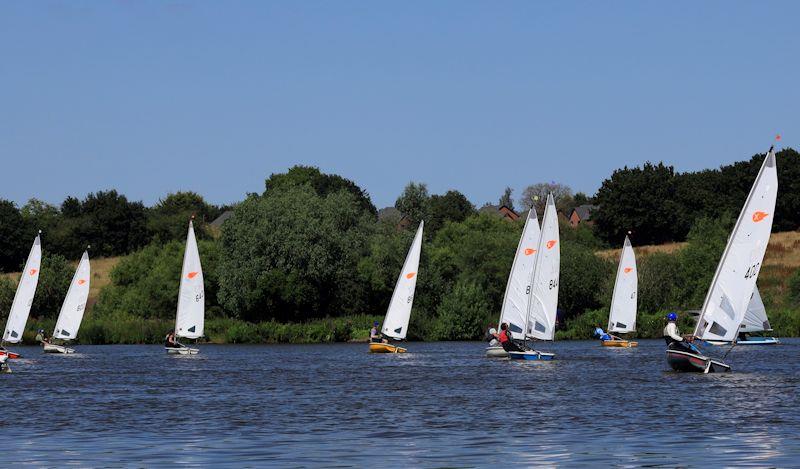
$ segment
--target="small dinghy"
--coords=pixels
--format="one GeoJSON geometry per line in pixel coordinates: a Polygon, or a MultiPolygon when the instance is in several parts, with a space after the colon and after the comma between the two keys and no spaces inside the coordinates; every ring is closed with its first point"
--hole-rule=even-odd
{"type": "MultiPolygon", "coordinates": [[[[56,323],[53,335],[53,339],[66,342],[75,339],[84,315],[90,288],[91,270],[88,251],[84,252],[71,282],[56,323]]],[[[43,352],[50,353],[73,354],[75,350],[62,344],[43,342],[43,352]]]]}
{"type": "MultiPolygon", "coordinates": [[[[190,220],[187,237],[182,269],[176,318],[175,336],[179,338],[196,339],[203,337],[204,331],[204,286],[203,275],[200,258],[192,221],[190,220]]],[[[165,350],[168,354],[195,355],[199,353],[199,349],[189,347],[178,342],[175,346],[165,346],[165,350]]]]}
{"type": "Polygon", "coordinates": [[[13,301],[0,346],[1,355],[11,359],[20,358],[20,354],[8,351],[2,345],[6,343],[15,344],[21,342],[24,329],[30,312],[39,278],[42,253],[40,236],[37,235],[32,246],[20,279],[13,301]]]}
{"type": "MultiPolygon", "coordinates": [[[[749,334],[768,332],[773,331],[766,314],[766,309],[757,286],[751,298],[749,305],[742,324],[739,330],[739,336],[736,342],[739,345],[776,345],[781,343],[777,338],[759,335],[755,336],[749,334]]],[[[708,341],[715,345],[723,345],[730,344],[730,342],[708,341]]]]}
{"type": "MultiPolygon", "coordinates": [[[[528,213],[522,234],[520,238],[511,269],[504,296],[498,326],[498,331],[500,324],[507,323],[510,331],[515,334],[523,334],[526,319],[531,277],[535,262],[540,236],[540,229],[535,209],[531,208],[528,213]]],[[[506,358],[509,354],[499,345],[486,347],[486,356],[494,358],[506,358]]]]}
{"type": "MultiPolygon", "coordinates": [[[[421,221],[412,243],[399,276],[382,326],[381,333],[384,337],[399,341],[405,339],[412,309],[420,257],[424,222],[421,221]]],[[[390,343],[383,343],[371,342],[369,346],[369,353],[406,353],[406,349],[390,343]]]]}
{"type": "MultiPolygon", "coordinates": [[[[753,293],[769,240],[774,216],[778,185],[776,159],[772,147],[767,154],[727,243],[700,312],[693,336],[707,342],[735,342],[753,293]]],[[[669,365],[673,370],[703,372],[729,371],[731,367],[720,360],[707,356],[694,346],[687,347],[681,342],[671,344],[666,352],[669,365]]]]}
{"type": "MultiPolygon", "coordinates": [[[[628,236],[626,236],[624,241],[612,296],[612,302],[609,316],[608,333],[622,334],[634,332],[636,328],[638,276],[635,254],[628,236]]],[[[638,342],[632,341],[622,338],[615,338],[611,340],[602,340],[601,344],[606,347],[614,347],[629,348],[638,346],[638,342]]]]}
{"type": "MultiPolygon", "coordinates": [[[[552,341],[554,339],[560,268],[560,243],[557,214],[552,194],[550,194],[547,201],[533,269],[531,275],[531,293],[527,299],[524,335],[526,349],[528,339],[552,341]]],[[[509,358],[517,360],[552,360],[556,354],[532,350],[509,352],[509,358]]]]}

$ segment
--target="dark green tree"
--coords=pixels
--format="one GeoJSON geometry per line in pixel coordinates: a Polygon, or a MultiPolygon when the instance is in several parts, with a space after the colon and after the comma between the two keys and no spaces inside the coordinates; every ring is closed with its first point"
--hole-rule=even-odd
{"type": "Polygon", "coordinates": [[[461,222],[476,212],[474,207],[462,193],[454,190],[450,190],[443,195],[434,195],[430,197],[429,202],[428,218],[426,220],[426,234],[431,235],[440,229],[447,222],[461,222]]]}
{"type": "Polygon", "coordinates": [[[179,192],[173,193],[162,199],[154,206],[148,210],[147,228],[152,235],[153,241],[162,243],[172,240],[185,240],[189,220],[194,216],[194,225],[196,236],[200,239],[208,238],[206,227],[218,214],[218,209],[206,203],[202,196],[193,192],[179,192]]]}
{"type": "Polygon", "coordinates": [[[265,195],[283,189],[287,189],[292,186],[310,185],[318,196],[323,197],[344,190],[353,195],[359,207],[373,215],[377,216],[377,211],[370,198],[369,193],[350,180],[334,174],[324,174],[317,167],[297,165],[291,168],[285,173],[273,173],[265,182],[265,195]]]}
{"type": "Polygon", "coordinates": [[[25,239],[26,229],[25,222],[19,210],[14,203],[6,200],[0,200],[0,271],[11,272],[20,270],[25,261],[27,254],[27,247],[32,242],[33,238],[25,239]]]}
{"type": "Polygon", "coordinates": [[[499,200],[499,206],[505,206],[512,210],[515,210],[514,207],[512,195],[513,191],[512,187],[506,187],[503,194],[499,200]]]}
{"type": "Polygon", "coordinates": [[[35,317],[55,319],[59,313],[74,273],[75,267],[68,262],[66,258],[58,254],[44,254],[42,259],[41,270],[33,303],[31,309],[31,315],[35,317]]]}
{"type": "Polygon", "coordinates": [[[430,198],[426,184],[410,182],[395,202],[395,206],[410,222],[409,227],[415,229],[420,221],[429,219],[430,212],[430,198]]]}

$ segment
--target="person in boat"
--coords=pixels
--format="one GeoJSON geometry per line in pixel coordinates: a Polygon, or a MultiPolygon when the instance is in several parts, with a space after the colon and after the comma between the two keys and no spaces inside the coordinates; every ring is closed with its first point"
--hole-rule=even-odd
{"type": "Polygon", "coordinates": [[[610,334],[603,330],[600,324],[597,324],[593,334],[595,338],[602,340],[600,341],[616,340],[620,340],[620,338],[610,334]]]}
{"type": "Polygon", "coordinates": [[[495,328],[491,327],[490,327],[487,332],[486,339],[489,343],[489,346],[492,347],[500,346],[499,335],[499,334],[495,328]]]}
{"type": "Polygon", "coordinates": [[[667,316],[668,323],[664,329],[663,334],[668,347],[668,348],[682,350],[694,353],[698,353],[699,352],[696,347],[692,344],[693,340],[692,336],[681,336],[677,327],[677,321],[678,317],[676,312],[670,312],[667,316]]]}
{"type": "Polygon", "coordinates": [[[370,331],[370,343],[388,343],[388,340],[385,339],[381,333],[379,327],[379,322],[375,321],[371,330],[370,331]]]}
{"type": "Polygon", "coordinates": [[[0,373],[5,373],[10,371],[10,369],[7,364],[7,359],[8,359],[7,355],[0,355],[0,373]]]}
{"type": "Polygon", "coordinates": [[[165,339],[165,347],[170,348],[180,348],[182,345],[178,342],[174,332],[174,330],[170,330],[166,336],[165,339]]]}
{"type": "Polygon", "coordinates": [[[506,352],[523,352],[524,350],[514,341],[512,333],[507,323],[503,323],[501,326],[501,331],[498,336],[500,344],[506,352]]]}
{"type": "Polygon", "coordinates": [[[44,330],[43,329],[39,329],[36,336],[35,337],[35,341],[44,345],[45,344],[49,343],[48,339],[44,330]]]}

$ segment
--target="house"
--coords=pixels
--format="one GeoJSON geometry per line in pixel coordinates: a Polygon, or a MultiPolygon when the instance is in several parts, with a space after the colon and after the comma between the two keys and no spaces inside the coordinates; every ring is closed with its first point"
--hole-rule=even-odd
{"type": "Polygon", "coordinates": [[[209,225],[215,229],[221,229],[223,223],[227,220],[233,216],[233,210],[226,210],[214,220],[209,225]]]}
{"type": "Polygon", "coordinates": [[[495,205],[487,204],[478,210],[481,213],[493,214],[503,218],[509,221],[515,221],[519,219],[520,215],[510,208],[504,205],[495,205]]]}
{"type": "Polygon", "coordinates": [[[378,210],[378,219],[382,221],[387,220],[393,220],[396,224],[399,229],[404,229],[408,228],[411,223],[411,219],[404,215],[396,208],[390,206],[378,210]]]}
{"type": "Polygon", "coordinates": [[[569,222],[572,227],[575,228],[582,223],[586,223],[592,226],[593,222],[591,219],[592,212],[597,211],[598,206],[589,204],[585,204],[574,208],[570,214],[569,218],[569,222]]]}

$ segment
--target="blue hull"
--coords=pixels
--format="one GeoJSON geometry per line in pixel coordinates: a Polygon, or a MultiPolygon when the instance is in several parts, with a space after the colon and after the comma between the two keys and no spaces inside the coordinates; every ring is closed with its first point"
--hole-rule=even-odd
{"type": "Polygon", "coordinates": [[[531,351],[529,352],[509,352],[509,358],[517,360],[528,360],[545,361],[554,360],[555,354],[544,352],[531,351]]]}

